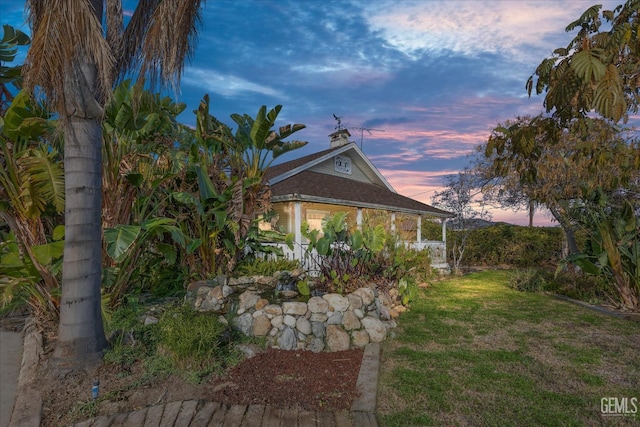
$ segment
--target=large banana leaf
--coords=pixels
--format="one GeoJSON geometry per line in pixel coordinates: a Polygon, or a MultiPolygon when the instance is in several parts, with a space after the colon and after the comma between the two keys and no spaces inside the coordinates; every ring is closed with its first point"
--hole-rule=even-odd
{"type": "Polygon", "coordinates": [[[382,250],[384,246],[386,239],[386,233],[383,225],[379,224],[374,228],[369,228],[365,229],[364,236],[364,244],[371,252],[376,253],[382,250]]]}
{"type": "Polygon", "coordinates": [[[60,213],[64,212],[65,204],[64,172],[62,162],[55,158],[58,157],[56,150],[50,149],[37,149],[32,151],[30,156],[20,159],[20,164],[25,167],[29,175],[29,182],[35,189],[44,202],[49,203],[55,208],[56,212],[60,213]]]}
{"type": "Polygon", "coordinates": [[[21,90],[15,97],[5,113],[4,120],[3,133],[12,140],[16,140],[20,138],[37,140],[44,134],[53,129],[53,124],[48,119],[48,113],[32,102],[28,94],[21,90]]]}
{"type": "Polygon", "coordinates": [[[117,262],[121,261],[126,255],[135,242],[142,230],[142,227],[134,225],[126,225],[120,224],[113,228],[107,228],[104,232],[104,237],[108,247],[106,249],[109,256],[117,262]]]}
{"type": "Polygon", "coordinates": [[[168,232],[174,241],[183,247],[186,247],[186,239],[183,233],[175,224],[175,220],[168,218],[151,218],[142,222],[142,228],[151,235],[158,236],[168,232]]]}
{"type": "Polygon", "coordinates": [[[49,265],[56,259],[62,257],[64,248],[64,241],[56,241],[50,243],[34,246],[32,249],[35,257],[39,264],[45,266],[49,265]]]}

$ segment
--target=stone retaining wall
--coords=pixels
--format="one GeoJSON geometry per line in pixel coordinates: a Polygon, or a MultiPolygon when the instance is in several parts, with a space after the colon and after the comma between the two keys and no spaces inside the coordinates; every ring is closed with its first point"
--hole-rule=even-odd
{"type": "Polygon", "coordinates": [[[232,326],[248,336],[266,337],[268,346],[288,350],[304,349],[316,352],[325,351],[341,351],[356,347],[363,347],[370,342],[381,342],[396,325],[395,320],[401,309],[393,304],[387,295],[379,294],[374,289],[366,287],[360,288],[348,295],[332,294],[311,297],[308,302],[288,301],[273,303],[262,297],[259,291],[250,289],[243,291],[237,299],[237,304],[229,304],[229,297],[235,292],[232,287],[225,285],[218,285],[213,287],[201,286],[187,295],[198,311],[219,311],[227,305],[233,306],[232,326]]]}

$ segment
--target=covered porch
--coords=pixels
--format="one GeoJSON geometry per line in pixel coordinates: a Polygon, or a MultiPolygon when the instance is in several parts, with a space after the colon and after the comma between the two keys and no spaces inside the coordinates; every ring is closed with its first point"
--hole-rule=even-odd
{"type": "Polygon", "coordinates": [[[305,221],[311,229],[322,231],[322,220],[339,212],[347,212],[347,223],[351,229],[360,229],[364,226],[376,226],[381,223],[387,232],[398,237],[399,243],[415,250],[428,250],[431,258],[431,266],[439,271],[448,272],[450,268],[446,260],[446,222],[449,215],[419,210],[391,208],[388,206],[362,205],[331,203],[325,200],[314,200],[310,197],[288,197],[289,200],[273,200],[273,208],[277,215],[270,223],[263,223],[260,228],[280,231],[294,236],[293,250],[285,244],[278,244],[287,258],[301,261],[306,270],[314,271],[316,255],[307,253],[308,243],[300,230],[305,221]]]}

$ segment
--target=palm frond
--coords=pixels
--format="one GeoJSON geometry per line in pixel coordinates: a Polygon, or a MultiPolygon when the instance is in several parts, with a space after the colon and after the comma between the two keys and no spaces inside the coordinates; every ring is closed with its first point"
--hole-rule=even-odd
{"type": "Polygon", "coordinates": [[[120,62],[123,51],[123,40],[124,26],[123,21],[122,0],[106,0],[106,21],[107,27],[106,40],[111,49],[111,51],[114,55],[114,59],[116,64],[120,62]]]}
{"type": "Polygon", "coordinates": [[[200,15],[200,8],[201,0],[186,0],[182,1],[162,0],[140,0],[130,22],[125,30],[123,43],[124,49],[121,63],[117,66],[120,78],[130,74],[137,74],[139,87],[147,80],[153,87],[159,83],[175,87],[180,79],[185,59],[190,59],[195,50],[196,38],[201,20],[200,15]]]}
{"type": "Polygon", "coordinates": [[[41,88],[49,103],[56,111],[64,114],[70,109],[77,108],[79,102],[87,102],[86,95],[87,90],[94,91],[93,87],[84,87],[88,83],[81,68],[89,64],[95,65],[97,76],[97,106],[95,102],[91,107],[100,109],[101,105],[108,97],[114,70],[114,60],[109,46],[103,35],[101,22],[97,14],[89,0],[28,0],[27,5],[32,28],[32,43],[23,68],[25,87],[32,91],[37,87],[41,88]]]}

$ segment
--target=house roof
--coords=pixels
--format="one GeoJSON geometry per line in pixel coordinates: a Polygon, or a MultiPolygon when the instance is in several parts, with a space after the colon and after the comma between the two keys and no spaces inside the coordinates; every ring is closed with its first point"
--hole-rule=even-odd
{"type": "Polygon", "coordinates": [[[355,143],[346,140],[345,144],[337,146],[268,168],[266,174],[272,193],[272,201],[303,200],[331,204],[379,209],[418,214],[426,214],[439,217],[453,217],[451,213],[398,194],[355,143]],[[334,156],[348,154],[362,173],[359,179],[338,174],[324,173],[321,166],[333,161],[334,156]]]}
{"type": "Polygon", "coordinates": [[[338,150],[343,147],[335,147],[321,151],[283,163],[271,166],[266,171],[265,177],[270,183],[275,178],[282,176],[288,172],[311,163],[321,158],[338,150]]]}
{"type": "Polygon", "coordinates": [[[391,210],[409,213],[415,213],[428,214],[440,217],[451,217],[450,213],[391,191],[384,187],[378,185],[356,181],[348,178],[305,170],[287,179],[271,185],[272,197],[273,201],[299,200],[359,207],[391,210]]]}

